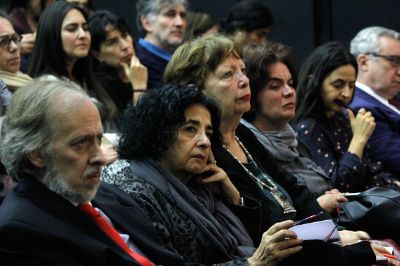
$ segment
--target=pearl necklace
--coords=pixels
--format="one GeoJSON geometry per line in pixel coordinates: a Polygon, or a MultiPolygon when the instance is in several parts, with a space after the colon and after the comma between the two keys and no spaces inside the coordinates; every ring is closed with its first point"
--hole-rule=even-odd
{"type": "MultiPolygon", "coordinates": [[[[282,207],[284,214],[296,212],[296,211],[285,195],[281,193],[276,185],[266,174],[262,173],[267,183],[261,180],[246,167],[230,150],[227,145],[224,144],[223,147],[239,164],[247,174],[249,176],[253,179],[262,190],[267,189],[271,193],[274,198],[279,204],[282,207]]],[[[259,168],[256,162],[237,136],[235,136],[235,140],[236,140],[248,159],[248,163],[254,167],[259,168]]]]}

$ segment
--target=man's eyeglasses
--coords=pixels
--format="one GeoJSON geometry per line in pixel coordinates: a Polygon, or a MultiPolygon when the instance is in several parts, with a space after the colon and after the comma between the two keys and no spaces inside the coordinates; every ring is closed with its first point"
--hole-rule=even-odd
{"type": "Polygon", "coordinates": [[[0,47],[4,49],[9,49],[10,47],[11,42],[13,42],[18,45],[21,43],[22,36],[16,33],[13,34],[9,36],[1,36],[0,39],[0,47]]]}
{"type": "Polygon", "coordinates": [[[384,59],[391,63],[392,66],[395,67],[400,67],[400,56],[390,55],[384,55],[376,53],[366,53],[366,55],[369,55],[375,57],[379,57],[384,59]]]}

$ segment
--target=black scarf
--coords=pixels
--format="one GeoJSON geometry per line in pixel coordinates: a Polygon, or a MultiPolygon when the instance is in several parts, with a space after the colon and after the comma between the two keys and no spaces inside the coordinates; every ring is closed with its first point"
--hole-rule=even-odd
{"type": "Polygon", "coordinates": [[[168,171],[163,168],[159,163],[151,159],[137,161],[131,161],[130,166],[131,171],[137,176],[149,183],[156,188],[178,208],[186,214],[199,228],[203,233],[214,245],[218,249],[228,258],[232,259],[246,257],[250,256],[254,251],[253,244],[251,239],[241,222],[221,201],[215,199],[207,187],[199,184],[191,189],[168,171]]]}

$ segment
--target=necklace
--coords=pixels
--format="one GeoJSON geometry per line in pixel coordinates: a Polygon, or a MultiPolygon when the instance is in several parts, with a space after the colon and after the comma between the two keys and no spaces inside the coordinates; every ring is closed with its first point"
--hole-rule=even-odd
{"type": "MultiPolygon", "coordinates": [[[[259,178],[251,171],[232,153],[225,143],[223,146],[226,151],[235,159],[247,174],[247,175],[251,177],[262,190],[266,189],[270,192],[273,197],[283,209],[284,214],[291,213],[295,213],[296,211],[287,197],[283,194],[279,190],[275,182],[270,179],[267,174],[260,170],[262,175],[265,180],[262,180],[259,178]]],[[[235,136],[235,139],[238,143],[240,147],[244,152],[248,160],[249,165],[251,165],[253,169],[259,169],[259,168],[256,162],[237,136],[235,136]]]]}

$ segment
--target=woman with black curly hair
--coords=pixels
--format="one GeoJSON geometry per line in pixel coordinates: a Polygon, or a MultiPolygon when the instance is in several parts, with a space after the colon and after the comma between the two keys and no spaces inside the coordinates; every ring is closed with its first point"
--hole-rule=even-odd
{"type": "Polygon", "coordinates": [[[107,182],[116,184],[119,188],[131,195],[146,211],[152,221],[156,231],[167,247],[182,256],[186,263],[206,264],[223,263],[229,265],[276,265],[280,258],[299,252],[301,240],[297,239],[294,233],[286,229],[294,223],[290,221],[286,221],[273,226],[266,232],[258,249],[254,251],[253,243],[242,223],[228,208],[226,204],[232,205],[233,209],[239,212],[246,212],[250,216],[256,216],[259,210],[257,202],[249,198],[242,198],[223,170],[216,165],[210,155],[211,144],[219,138],[218,130],[220,122],[218,107],[198,90],[191,87],[183,87],[167,85],[156,90],[151,90],[141,98],[135,107],[130,106],[125,113],[121,125],[121,134],[119,144],[120,160],[103,170],[102,178],[107,182]]]}
{"type": "Polygon", "coordinates": [[[248,43],[265,44],[267,41],[267,35],[272,29],[274,22],[273,16],[268,8],[263,3],[263,1],[257,0],[248,0],[244,1],[237,1],[237,3],[232,6],[226,19],[221,22],[221,31],[235,42],[235,44],[242,48],[248,43]]]}

